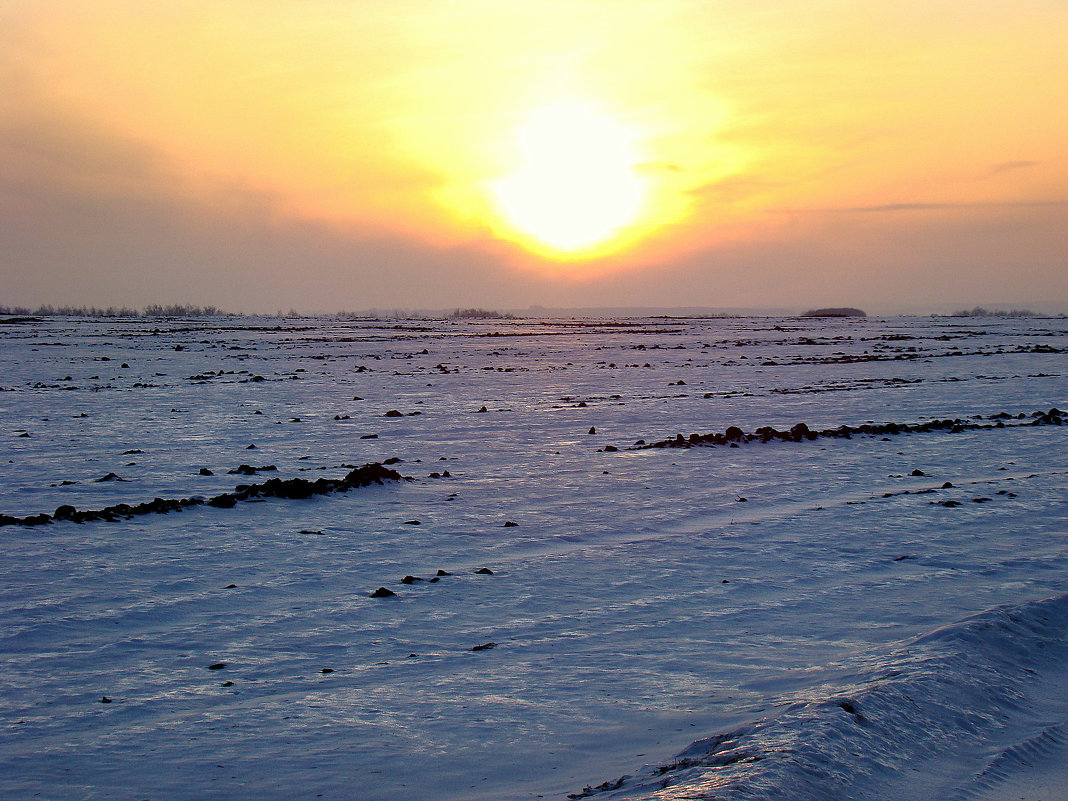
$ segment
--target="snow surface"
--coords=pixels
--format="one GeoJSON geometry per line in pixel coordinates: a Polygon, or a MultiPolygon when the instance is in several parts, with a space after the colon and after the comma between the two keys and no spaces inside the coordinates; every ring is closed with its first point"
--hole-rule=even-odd
{"type": "Polygon", "coordinates": [[[0,514],[14,517],[219,494],[273,478],[340,479],[353,467],[393,458],[405,480],[296,500],[273,498],[122,519],[0,526],[0,798],[89,799],[317,798],[374,801],[595,797],[599,799],[1065,799],[1068,723],[1068,427],[1035,423],[1033,413],[1068,407],[1068,326],[1063,319],[695,319],[422,321],[232,318],[179,320],[53,320],[0,324],[0,397],[5,447],[0,459],[0,514]],[[633,448],[635,441],[805,423],[812,429],[950,419],[991,424],[1004,411],[1004,427],[688,448],[633,448]],[[247,476],[227,473],[241,465],[277,468],[247,476]]]}

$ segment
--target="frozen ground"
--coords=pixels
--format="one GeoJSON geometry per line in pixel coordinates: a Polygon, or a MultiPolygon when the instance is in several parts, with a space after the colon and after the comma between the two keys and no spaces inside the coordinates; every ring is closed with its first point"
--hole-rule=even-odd
{"type": "Polygon", "coordinates": [[[607,799],[1064,799],[1068,738],[1068,428],[1031,415],[1068,406],[1068,323],[1037,319],[356,321],[245,319],[0,322],[0,514],[16,518],[164,499],[210,498],[271,479],[342,479],[352,467],[393,458],[403,480],[298,500],[271,498],[108,520],[0,526],[0,797],[59,799],[317,798],[368,801],[565,798],[570,794],[607,799]],[[873,423],[921,424],[938,418],[982,427],[679,448],[633,448],[635,441],[805,423],[814,431],[873,423]],[[230,475],[240,464],[277,469],[230,475]],[[380,586],[397,596],[369,597],[380,586]]]}

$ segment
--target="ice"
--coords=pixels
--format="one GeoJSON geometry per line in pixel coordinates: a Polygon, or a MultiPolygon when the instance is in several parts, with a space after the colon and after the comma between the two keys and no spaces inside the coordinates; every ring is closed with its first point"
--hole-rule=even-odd
{"type": "Polygon", "coordinates": [[[1021,762],[1055,764],[1063,756],[1068,525],[1066,429],[1033,415],[1068,407],[1065,320],[917,318],[826,320],[767,318],[471,321],[216,318],[76,320],[0,325],[5,452],[0,455],[0,514],[20,517],[176,498],[211,497],[270,478],[341,479],[354,467],[395,457],[403,480],[297,500],[272,498],[108,521],[0,526],[0,795],[15,798],[166,798],[509,799],[562,798],[607,783],[602,798],[985,798],[1025,776],[1021,762]],[[812,429],[954,418],[992,425],[1005,412],[1004,427],[691,448],[633,449],[635,441],[805,423],[812,429]],[[243,464],[277,469],[251,476],[227,473],[243,464]],[[732,751],[766,756],[753,761],[721,759],[732,751]],[[383,585],[397,597],[370,598],[383,585]]]}

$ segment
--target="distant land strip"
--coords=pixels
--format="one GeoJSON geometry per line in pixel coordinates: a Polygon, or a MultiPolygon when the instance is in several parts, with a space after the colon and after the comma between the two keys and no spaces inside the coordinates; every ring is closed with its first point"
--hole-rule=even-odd
{"type": "MultiPolygon", "coordinates": [[[[864,424],[857,426],[842,425],[836,428],[813,430],[801,421],[784,432],[767,425],[748,433],[735,426],[730,426],[723,433],[691,434],[687,437],[680,433],[674,437],[650,443],[640,440],[626,450],[637,450],[653,448],[680,448],[721,446],[737,447],[741,444],[752,442],[800,442],[825,438],[850,438],[855,435],[883,436],[913,433],[926,433],[938,431],[956,433],[971,430],[995,429],[1024,426],[1061,425],[1068,423],[1068,413],[1052,408],[1047,411],[1035,411],[1030,414],[1001,412],[985,418],[980,414],[967,419],[945,419],[909,424],[902,423],[864,424]],[[994,422],[977,422],[985,419],[994,422]]],[[[620,451],[619,447],[608,445],[602,449],[607,452],[620,451]]]]}
{"type": "Polygon", "coordinates": [[[321,478],[314,481],[297,478],[286,480],[274,478],[258,484],[238,485],[232,493],[226,493],[207,499],[196,497],[177,499],[156,498],[152,501],[133,505],[123,503],[110,506],[100,510],[79,510],[70,505],[61,505],[50,515],[45,513],[21,517],[0,514],[0,526],[12,525],[35,526],[48,524],[54,521],[68,521],[80,523],[102,520],[111,522],[154,513],[166,513],[193,506],[206,505],[218,508],[233,508],[238,502],[262,498],[306,499],[312,496],[341,492],[387,481],[398,481],[403,478],[399,473],[379,463],[368,463],[352,470],[342,479],[321,478]]]}

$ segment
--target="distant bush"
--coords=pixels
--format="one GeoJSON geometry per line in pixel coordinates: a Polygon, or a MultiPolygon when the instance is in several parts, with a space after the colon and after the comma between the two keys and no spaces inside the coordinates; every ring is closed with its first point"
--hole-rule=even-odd
{"type": "Polygon", "coordinates": [[[802,316],[805,317],[867,317],[866,313],[860,309],[848,307],[842,307],[840,308],[824,308],[806,311],[802,316]]]}
{"type": "Polygon", "coordinates": [[[477,308],[470,308],[468,309],[457,309],[447,316],[451,319],[516,319],[515,315],[477,308]]]}
{"type": "Polygon", "coordinates": [[[1030,317],[1037,317],[1038,313],[1028,310],[1017,309],[1011,310],[991,310],[981,307],[976,307],[973,309],[954,312],[951,316],[956,317],[1030,317]]]}

